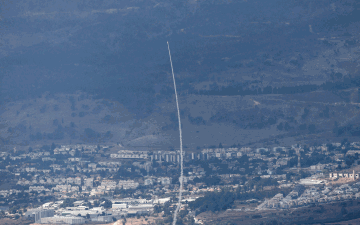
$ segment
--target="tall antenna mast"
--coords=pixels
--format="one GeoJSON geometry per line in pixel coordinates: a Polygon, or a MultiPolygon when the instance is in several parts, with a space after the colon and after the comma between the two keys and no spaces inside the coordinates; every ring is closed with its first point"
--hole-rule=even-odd
{"type": "Polygon", "coordinates": [[[180,177],[180,185],[179,192],[178,203],[176,209],[174,213],[173,220],[173,225],[176,225],[177,215],[181,205],[182,192],[183,186],[183,154],[182,137],[182,133],[180,116],[180,112],[179,108],[178,97],[176,87],[175,77],[174,75],[172,62],[170,50],[169,43],[167,42],[170,60],[172,73],[173,80],[175,93],[177,109],[178,119],[179,126],[180,142],[180,170],[181,168],[180,177]]]}

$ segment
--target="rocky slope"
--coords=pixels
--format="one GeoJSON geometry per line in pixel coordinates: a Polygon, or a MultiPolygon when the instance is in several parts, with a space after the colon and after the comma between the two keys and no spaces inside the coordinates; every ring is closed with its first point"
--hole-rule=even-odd
{"type": "Polygon", "coordinates": [[[1,102],[0,135],[2,144],[27,144],[45,142],[119,142],[131,146],[161,146],[172,149],[179,145],[174,98],[166,42],[170,42],[180,98],[184,133],[184,144],[189,148],[194,149],[221,143],[225,145],[280,145],[298,142],[323,142],[347,138],[358,139],[358,127],[359,47],[360,9],[358,1],[286,1],[282,0],[272,1],[259,0],[249,1],[120,1],[93,1],[85,3],[55,1],[46,5],[36,0],[24,0],[18,5],[9,5],[2,10],[1,17],[0,78],[1,102]]]}

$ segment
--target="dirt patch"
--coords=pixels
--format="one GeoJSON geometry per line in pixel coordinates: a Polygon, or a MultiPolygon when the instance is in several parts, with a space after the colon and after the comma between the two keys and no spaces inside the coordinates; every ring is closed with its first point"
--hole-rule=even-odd
{"type": "Polygon", "coordinates": [[[3,218],[1,219],[0,220],[0,224],[3,225],[28,225],[32,223],[32,222],[28,220],[22,219],[15,220],[7,218],[3,218]]]}

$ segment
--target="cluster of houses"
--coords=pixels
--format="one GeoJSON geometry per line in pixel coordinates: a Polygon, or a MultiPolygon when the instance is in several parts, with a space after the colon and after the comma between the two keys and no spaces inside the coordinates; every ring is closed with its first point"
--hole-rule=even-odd
{"type": "Polygon", "coordinates": [[[146,151],[141,151],[123,150],[119,150],[117,154],[116,153],[112,154],[110,154],[110,157],[116,159],[147,159],[148,157],[148,152],[146,151]]]}
{"type": "MultiPolygon", "coordinates": [[[[261,148],[253,149],[248,147],[238,148],[212,148],[204,149],[199,153],[194,152],[184,153],[184,158],[187,160],[208,160],[212,158],[218,158],[225,159],[238,158],[244,155],[251,156],[251,157],[258,156],[262,156],[260,155],[267,152],[277,154],[281,152],[287,152],[288,150],[287,148],[279,146],[271,149],[267,148],[261,148]]],[[[125,150],[120,150],[116,153],[110,154],[110,157],[116,159],[147,159],[151,161],[180,163],[180,151],[159,151],[149,152],[145,151],[125,150]]]]}
{"type": "MultiPolygon", "coordinates": [[[[76,201],[72,204],[75,206],[62,208],[60,207],[63,201],[52,202],[44,203],[41,207],[29,210],[25,213],[25,217],[32,219],[37,223],[48,224],[79,224],[99,222],[107,223],[117,219],[131,215],[148,215],[152,213],[155,205],[163,205],[171,199],[169,198],[151,199],[152,200],[130,198],[120,199],[111,199],[111,208],[104,208],[103,206],[95,207],[89,207],[87,202],[83,200],[76,201]]],[[[93,204],[95,200],[90,200],[89,203],[93,204]]]]}
{"type": "MultiPolygon", "coordinates": [[[[68,193],[89,192],[89,196],[97,196],[108,193],[115,190],[116,188],[121,189],[135,189],[141,184],[134,180],[118,180],[118,181],[106,179],[101,180],[101,184],[94,188],[94,178],[91,177],[82,179],[81,177],[70,177],[68,178],[57,178],[54,180],[50,178],[46,180],[42,180],[38,181],[37,180],[29,181],[24,179],[17,182],[18,185],[30,185],[29,190],[24,192],[51,192],[51,191],[55,192],[68,193]],[[43,186],[47,184],[51,184],[56,186],[49,189],[43,186]]],[[[164,186],[171,184],[172,180],[170,177],[149,177],[145,178],[142,184],[146,186],[151,186],[156,182],[164,186]]],[[[9,195],[9,191],[0,191],[0,195],[5,196],[9,195]]],[[[96,181],[100,181],[100,179],[96,181]]]]}
{"type": "Polygon", "coordinates": [[[315,203],[324,203],[342,200],[356,199],[360,199],[360,194],[359,190],[360,186],[360,182],[359,182],[352,185],[344,184],[338,187],[327,186],[321,185],[313,185],[305,189],[304,185],[299,185],[295,186],[294,190],[285,197],[280,193],[276,195],[271,199],[267,199],[256,208],[257,210],[280,209],[285,209],[304,206],[315,203]]]}
{"type": "Polygon", "coordinates": [[[339,178],[346,178],[356,180],[354,179],[359,179],[359,175],[360,175],[359,173],[355,173],[354,169],[353,172],[354,173],[339,173],[335,172],[329,173],[329,178],[334,178],[332,179],[339,178]]]}
{"type": "Polygon", "coordinates": [[[19,179],[17,183],[18,185],[22,185],[41,184],[71,184],[80,185],[84,182],[86,184],[90,184],[92,183],[94,179],[90,177],[90,178],[84,177],[86,178],[77,177],[59,178],[53,178],[50,177],[46,178],[42,178],[38,180],[37,179],[33,179],[32,181],[27,180],[23,178],[24,179],[19,179]]]}
{"type": "MultiPolygon", "coordinates": [[[[88,145],[82,144],[84,145],[78,144],[74,145],[61,145],[59,148],[55,148],[54,150],[54,154],[69,154],[73,156],[75,155],[76,151],[76,149],[80,150],[84,149],[83,153],[85,154],[89,154],[94,153],[98,151],[99,147],[95,145],[88,145]]],[[[102,148],[108,148],[108,146],[102,146],[102,148]]]]}
{"type": "Polygon", "coordinates": [[[104,194],[109,191],[111,190],[115,190],[116,188],[123,189],[136,189],[139,185],[139,183],[134,181],[135,180],[121,180],[118,182],[111,180],[103,180],[101,183],[101,185],[91,190],[90,196],[95,195],[99,195],[104,194]]]}
{"type": "MultiPolygon", "coordinates": [[[[88,196],[93,198],[112,195],[116,189],[129,190],[121,193],[134,193],[132,197],[150,195],[155,198],[175,193],[178,187],[173,185],[172,178],[164,175],[149,175],[160,170],[178,170],[178,164],[181,159],[180,151],[151,151],[121,150],[107,146],[85,145],[62,145],[54,149],[54,155],[41,149],[33,150],[24,154],[14,150],[14,154],[7,152],[0,152],[0,159],[7,160],[14,160],[14,164],[0,170],[13,173],[20,190],[13,189],[0,191],[0,196],[7,197],[15,193],[22,192],[24,188],[29,188],[24,192],[29,192],[30,196],[45,195],[51,195],[59,200],[70,197],[75,198],[88,196]],[[107,176],[109,171],[113,175],[121,169],[125,173],[133,173],[138,178],[130,179],[116,179],[112,176],[107,176]],[[64,177],[64,174],[69,174],[69,170],[75,172],[76,176],[64,177]],[[37,164],[41,160],[44,165],[37,164]],[[165,166],[163,162],[171,163],[165,166]]],[[[288,165],[293,165],[289,169],[293,171],[303,170],[313,173],[325,173],[335,170],[340,163],[344,163],[346,155],[355,156],[359,154],[360,144],[353,142],[345,153],[345,146],[339,143],[332,143],[334,151],[330,154],[329,145],[313,146],[304,151],[300,146],[264,148],[235,147],[227,148],[208,148],[192,152],[186,151],[183,156],[188,163],[184,180],[186,190],[195,195],[211,190],[215,190],[213,186],[202,187],[203,183],[193,183],[194,179],[200,180],[205,177],[207,172],[198,160],[209,161],[208,168],[225,183],[238,182],[244,177],[247,179],[257,175],[262,179],[277,179],[280,187],[290,187],[294,185],[293,181],[287,179],[286,173],[277,173],[277,168],[288,165]],[[300,159],[301,153],[310,156],[314,151],[332,158],[333,162],[326,164],[316,164],[306,168],[301,166],[300,159]],[[220,166],[215,164],[220,160],[209,160],[214,158],[219,159],[223,162],[227,159],[229,173],[223,174],[216,174],[220,166]],[[243,157],[247,162],[243,164],[238,160],[231,160],[243,157]],[[294,158],[298,160],[294,164],[294,158]]],[[[311,188],[295,190],[287,196],[277,195],[273,198],[267,200],[260,205],[259,209],[296,207],[308,204],[310,202],[326,202],[341,199],[353,198],[358,196],[356,187],[351,187],[345,190],[339,190],[334,188],[328,193],[324,190],[316,190],[311,188]]],[[[85,205],[78,205],[74,208],[69,208],[65,210],[46,208],[46,210],[55,210],[55,216],[44,217],[42,222],[60,223],[66,221],[73,223],[84,223],[84,217],[72,212],[84,210],[89,212],[94,211],[92,221],[106,221],[120,215],[131,215],[135,212],[151,212],[151,205],[155,202],[133,203],[124,203],[125,200],[113,202],[113,208],[111,212],[105,212],[98,209],[82,209],[85,205]]],[[[354,173],[329,172],[329,178],[334,179],[339,178],[358,179],[360,174],[354,173]]],[[[316,179],[303,179],[299,182],[304,186],[315,186],[323,181],[316,179]]],[[[57,205],[54,202],[52,207],[57,205]]]]}

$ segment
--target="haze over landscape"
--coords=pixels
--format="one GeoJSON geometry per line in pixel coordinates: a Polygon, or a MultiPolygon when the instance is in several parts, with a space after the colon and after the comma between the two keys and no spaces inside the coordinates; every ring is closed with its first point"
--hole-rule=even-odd
{"type": "MultiPolygon", "coordinates": [[[[314,4],[310,1],[229,1],[224,2],[190,1],[183,3],[175,1],[164,2],[142,1],[106,1],[76,2],[50,1],[46,4],[40,1],[20,1],[3,5],[1,16],[1,100],[2,104],[1,135],[3,144],[29,142],[36,133],[62,132],[59,137],[41,139],[74,141],[79,140],[87,127],[99,133],[111,132],[112,136],[108,141],[138,144],[135,139],[140,138],[139,145],[176,146],[176,123],[173,119],[175,108],[169,64],[166,49],[166,41],[171,42],[175,73],[178,80],[181,107],[184,119],[184,144],[192,148],[222,143],[241,145],[264,141],[286,143],[296,140],[301,141],[319,136],[323,139],[333,135],[334,123],[345,126],[350,125],[346,120],[351,116],[357,124],[357,106],[358,98],[357,88],[358,62],[358,6],[356,1],[318,1],[314,4]],[[112,102],[122,109],[109,115],[104,111],[92,118],[96,107],[104,107],[109,110],[112,102]],[[304,138],[304,132],[298,131],[301,124],[306,132],[311,124],[315,127],[310,137],[304,138]],[[100,123],[105,116],[113,118],[118,123],[100,123]],[[280,123],[288,123],[290,128],[283,130],[276,129],[280,123]],[[66,128],[72,122],[76,125],[70,135],[66,128]],[[149,127],[136,127],[139,121],[148,123],[149,127]],[[34,114],[41,115],[43,123],[37,123],[34,114]],[[326,87],[325,83],[335,84],[336,88],[326,87]],[[65,122],[56,124],[55,120],[65,122]],[[304,110],[310,111],[305,116],[304,110]],[[346,108],[347,114],[341,112],[346,108]],[[15,118],[9,119],[17,113],[15,118]]],[[[346,137],[355,133],[345,133],[346,137]]]]}
{"type": "MultiPolygon", "coordinates": [[[[354,150],[350,143],[358,142],[360,135],[360,41],[360,2],[355,0],[238,0],[193,0],[183,1],[177,0],[147,1],[139,0],[107,1],[91,0],[72,1],[60,0],[20,0],[0,2],[0,147],[3,152],[29,151],[36,148],[53,151],[61,146],[85,145],[98,146],[97,150],[110,157],[116,150],[167,151],[174,152],[179,149],[179,134],[173,83],[167,48],[167,40],[170,45],[177,87],[182,125],[184,150],[189,154],[205,154],[206,149],[229,148],[247,149],[272,148],[282,146],[293,149],[295,153],[287,157],[290,166],[296,166],[301,146],[319,146],[337,142],[336,148],[354,150]]],[[[312,167],[319,162],[314,162],[303,164],[312,167]]],[[[258,175],[264,175],[266,170],[262,168],[258,175]]],[[[265,173],[276,174],[275,169],[265,173]]],[[[301,155],[299,161],[308,157],[301,155]]],[[[321,163],[327,163],[325,157],[321,163]]],[[[193,160],[197,157],[188,155],[193,160]]]]}

